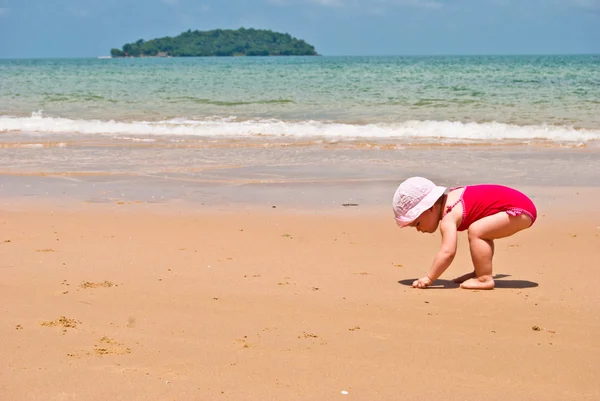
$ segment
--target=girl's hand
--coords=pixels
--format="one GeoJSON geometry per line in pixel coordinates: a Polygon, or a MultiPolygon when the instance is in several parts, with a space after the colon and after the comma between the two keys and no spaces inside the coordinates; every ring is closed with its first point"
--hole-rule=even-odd
{"type": "Polygon", "coordinates": [[[433,283],[431,279],[427,276],[424,277],[414,281],[412,285],[413,288],[418,288],[423,289],[432,284],[433,283]]]}

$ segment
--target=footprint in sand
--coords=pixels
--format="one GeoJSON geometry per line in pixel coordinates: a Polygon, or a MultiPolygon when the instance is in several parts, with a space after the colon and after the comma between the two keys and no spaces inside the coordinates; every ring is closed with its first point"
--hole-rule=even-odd
{"type": "Polygon", "coordinates": [[[72,357],[79,358],[83,356],[89,356],[96,355],[94,356],[117,355],[123,355],[131,353],[131,349],[125,346],[114,339],[104,336],[98,342],[94,347],[92,351],[86,351],[82,353],[68,353],[67,356],[72,357]]]}
{"type": "Polygon", "coordinates": [[[78,327],[76,326],[82,322],[75,319],[68,318],[64,316],[62,316],[57,319],[53,321],[47,321],[39,323],[41,326],[52,327],[61,326],[63,334],[67,333],[67,329],[74,329],[78,327]]]}
{"type": "Polygon", "coordinates": [[[108,355],[122,355],[131,353],[131,349],[122,345],[115,340],[111,338],[104,336],[99,341],[100,344],[96,345],[95,344],[94,353],[99,356],[108,355]]]}
{"type": "Polygon", "coordinates": [[[114,286],[118,286],[118,285],[114,283],[109,281],[99,282],[93,282],[85,281],[79,286],[84,289],[95,288],[109,288],[114,286]]]}

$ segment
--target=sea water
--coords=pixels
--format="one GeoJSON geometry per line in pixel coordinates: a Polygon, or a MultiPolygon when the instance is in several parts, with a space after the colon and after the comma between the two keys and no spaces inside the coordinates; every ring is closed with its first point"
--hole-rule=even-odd
{"type": "Polygon", "coordinates": [[[495,182],[554,185],[599,185],[600,103],[600,55],[561,56],[299,57],[64,59],[0,60],[0,173],[5,175],[3,188],[14,188],[28,176],[61,177],[70,183],[107,180],[114,185],[123,176],[153,181],[151,186],[180,183],[188,192],[202,183],[231,185],[293,183],[300,185],[335,181],[361,183],[384,181],[392,183],[405,176],[419,173],[442,181],[495,182]],[[21,175],[21,180],[6,179],[10,175],[21,175]]]}
{"type": "Polygon", "coordinates": [[[178,135],[251,137],[260,135],[304,137],[428,139],[445,140],[467,140],[538,139],[584,141],[600,138],[600,55],[582,56],[322,57],[76,59],[0,60],[0,132],[24,132],[102,134],[178,135]]]}

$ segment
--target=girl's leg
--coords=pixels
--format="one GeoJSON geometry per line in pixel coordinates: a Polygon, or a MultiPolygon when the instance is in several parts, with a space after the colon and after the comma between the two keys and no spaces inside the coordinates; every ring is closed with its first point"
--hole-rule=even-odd
{"type": "MultiPolygon", "coordinates": [[[[453,278],[453,282],[458,283],[462,283],[469,279],[477,277],[476,276],[475,270],[471,272],[463,275],[454,279],[453,278]]],[[[490,246],[491,246],[492,258],[493,260],[494,250],[495,250],[494,243],[495,242],[491,241],[490,246]]]]}
{"type": "Polygon", "coordinates": [[[474,266],[474,273],[475,277],[468,279],[461,284],[461,288],[472,289],[493,289],[495,285],[492,274],[492,260],[494,252],[494,245],[493,240],[510,236],[518,232],[531,226],[532,222],[531,218],[525,214],[514,216],[510,215],[505,212],[501,212],[494,215],[486,217],[471,224],[468,230],[468,236],[472,261],[474,266]]]}

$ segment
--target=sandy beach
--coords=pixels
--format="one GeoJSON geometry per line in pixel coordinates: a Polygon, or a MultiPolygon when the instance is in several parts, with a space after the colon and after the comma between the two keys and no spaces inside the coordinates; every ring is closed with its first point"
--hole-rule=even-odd
{"type": "Polygon", "coordinates": [[[496,243],[495,271],[497,288],[492,291],[463,291],[448,280],[471,269],[465,235],[460,236],[457,259],[434,287],[426,290],[412,289],[410,283],[425,272],[439,244],[439,237],[396,228],[389,208],[338,205],[314,210],[259,203],[251,209],[221,208],[167,208],[145,202],[126,201],[106,203],[80,202],[70,209],[36,201],[5,204],[0,221],[0,299],[2,315],[3,363],[0,369],[0,399],[5,400],[344,400],[599,400],[600,392],[596,377],[600,364],[600,293],[593,275],[600,241],[600,215],[594,206],[599,190],[556,188],[551,196],[539,197],[540,217],[533,228],[496,243]],[[579,204],[566,212],[552,200],[560,198],[573,205],[576,193],[579,204]]]}

